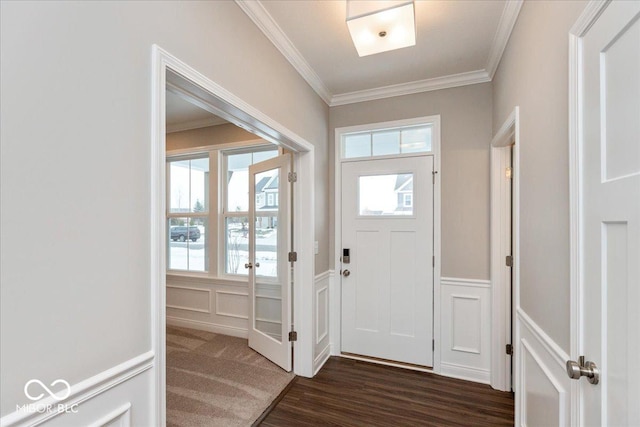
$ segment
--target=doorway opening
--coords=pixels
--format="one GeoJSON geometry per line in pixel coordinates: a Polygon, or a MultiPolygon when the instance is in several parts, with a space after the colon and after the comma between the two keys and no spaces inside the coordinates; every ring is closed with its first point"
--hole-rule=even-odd
{"type": "MultiPolygon", "coordinates": [[[[186,345],[214,345],[205,333],[217,332],[207,328],[206,316],[210,314],[235,318],[235,327],[223,328],[226,335],[249,336],[253,329],[287,350],[287,360],[273,361],[298,375],[311,376],[313,363],[311,304],[310,291],[301,285],[313,279],[313,228],[295,222],[292,229],[282,225],[290,223],[291,216],[313,220],[313,146],[292,132],[155,45],[153,51],[152,202],[151,232],[153,345],[156,352],[156,425],[167,423],[167,322],[179,310],[195,315],[187,324],[173,325],[172,338],[186,345]],[[167,152],[168,111],[174,94],[214,116],[205,119],[219,121],[218,126],[236,129],[235,133],[252,134],[252,139],[226,141],[222,144],[187,142],[188,147],[174,147],[167,152]],[[249,156],[246,174],[247,216],[230,205],[230,185],[240,185],[243,166],[238,166],[249,156]],[[290,197],[288,176],[291,169],[298,171],[294,199],[290,197]],[[285,252],[294,247],[298,254],[296,268],[291,268],[285,252]],[[202,284],[213,276],[225,289],[207,289],[202,284]],[[167,276],[180,271],[181,286],[170,285],[167,276]],[[251,170],[275,159],[280,159],[275,168],[251,170]],[[258,191],[263,179],[255,179],[259,173],[270,174],[268,182],[258,191]],[[288,341],[294,326],[301,338],[294,342],[288,341]],[[182,184],[170,181],[172,175],[184,177],[182,184]],[[264,317],[265,312],[280,316],[276,319],[264,317]],[[248,270],[249,274],[241,274],[239,269],[248,270]],[[179,191],[172,193],[174,184],[179,191]]],[[[252,346],[263,353],[263,343],[252,346]]],[[[238,345],[232,344],[229,348],[239,350],[238,345]]]]}
{"type": "Polygon", "coordinates": [[[397,121],[363,125],[336,129],[335,232],[336,251],[335,262],[339,269],[340,286],[333,298],[332,322],[339,339],[334,341],[331,354],[349,358],[363,358],[371,362],[424,371],[439,370],[440,305],[436,303],[440,297],[440,178],[440,116],[431,116],[397,121]]]}
{"type": "Polygon", "coordinates": [[[514,346],[516,342],[515,331],[515,318],[518,305],[519,239],[519,145],[518,141],[519,127],[519,110],[517,106],[493,138],[491,146],[491,272],[492,294],[491,387],[504,391],[511,391],[516,389],[514,382],[515,374],[514,346]]]}

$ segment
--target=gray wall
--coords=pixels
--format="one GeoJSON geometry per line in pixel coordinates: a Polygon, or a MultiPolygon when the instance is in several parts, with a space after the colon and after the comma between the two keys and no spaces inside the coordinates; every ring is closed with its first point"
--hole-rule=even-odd
{"type": "Polygon", "coordinates": [[[520,180],[520,223],[521,227],[520,248],[521,306],[565,351],[569,351],[569,206],[568,143],[568,32],[584,8],[585,1],[525,1],[493,82],[494,115],[493,127],[496,131],[506,119],[515,106],[520,106],[520,180]]]}
{"type": "Polygon", "coordinates": [[[156,43],[247,102],[317,146],[316,183],[316,231],[321,253],[316,266],[319,273],[328,269],[327,154],[328,108],[234,2],[2,2],[0,8],[1,138],[1,318],[1,415],[14,411],[16,403],[24,403],[23,386],[28,379],[38,378],[47,384],[60,377],[73,384],[151,349],[150,324],[150,233],[151,45],[156,43]]]}
{"type": "MultiPolygon", "coordinates": [[[[490,165],[489,148],[492,135],[492,92],[491,83],[487,83],[365,102],[330,108],[330,166],[329,177],[333,189],[335,128],[439,114],[441,118],[441,149],[442,153],[440,177],[442,181],[442,276],[475,279],[489,279],[489,215],[490,211],[489,196],[490,165]]],[[[332,236],[331,250],[334,246],[333,237],[334,223],[331,223],[332,236]]],[[[331,213],[335,202],[331,197],[331,213]]]]}

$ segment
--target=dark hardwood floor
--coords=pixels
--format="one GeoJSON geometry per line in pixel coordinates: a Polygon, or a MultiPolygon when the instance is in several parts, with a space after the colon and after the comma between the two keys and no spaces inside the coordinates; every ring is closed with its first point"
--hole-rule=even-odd
{"type": "Polygon", "coordinates": [[[511,393],[497,391],[486,385],[443,377],[432,374],[385,366],[332,356],[317,375],[312,379],[297,377],[295,382],[260,425],[264,427],[279,426],[492,426],[512,426],[514,417],[514,401],[511,393]]]}

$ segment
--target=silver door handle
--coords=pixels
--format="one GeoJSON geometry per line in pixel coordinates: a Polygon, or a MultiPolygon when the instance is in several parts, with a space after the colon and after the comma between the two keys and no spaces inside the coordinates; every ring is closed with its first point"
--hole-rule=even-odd
{"type": "Polygon", "coordinates": [[[342,273],[344,277],[346,277],[350,276],[350,271],[347,269],[345,269],[342,273]]]}
{"type": "Polygon", "coordinates": [[[245,269],[251,269],[253,267],[252,263],[245,263],[244,265],[245,269]]]}
{"type": "Polygon", "coordinates": [[[256,262],[255,265],[256,268],[259,268],[260,267],[260,263],[258,262],[256,262]]]}
{"type": "Polygon", "coordinates": [[[570,360],[566,362],[566,368],[568,376],[572,379],[578,380],[583,376],[587,377],[587,380],[592,384],[598,384],[599,380],[599,370],[594,362],[588,361],[585,362],[585,356],[580,356],[577,362],[570,360]]]}

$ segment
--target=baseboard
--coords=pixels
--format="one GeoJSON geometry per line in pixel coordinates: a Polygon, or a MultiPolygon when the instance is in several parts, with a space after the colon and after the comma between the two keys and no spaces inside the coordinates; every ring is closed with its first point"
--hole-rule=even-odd
{"type": "Polygon", "coordinates": [[[194,320],[166,316],[166,325],[188,328],[210,332],[219,334],[248,339],[248,331],[245,329],[216,324],[194,320]]]}
{"type": "Polygon", "coordinates": [[[332,347],[328,344],[320,353],[314,360],[313,375],[315,376],[320,370],[329,358],[331,354],[330,350],[331,348],[332,347]]]}
{"type": "Polygon", "coordinates": [[[443,376],[481,383],[490,384],[490,371],[487,369],[481,369],[449,363],[441,362],[440,370],[439,374],[443,376]]]}
{"type": "MultiPolygon", "coordinates": [[[[154,363],[154,351],[149,351],[82,381],[71,386],[69,397],[59,401],[52,396],[37,401],[37,406],[44,407],[51,405],[54,409],[63,406],[69,407],[81,404],[96,397],[152,368],[154,363]]],[[[38,425],[64,413],[55,411],[39,413],[17,410],[0,418],[0,426],[5,427],[20,425],[38,425]]]]}

